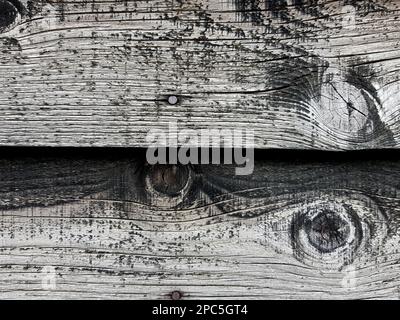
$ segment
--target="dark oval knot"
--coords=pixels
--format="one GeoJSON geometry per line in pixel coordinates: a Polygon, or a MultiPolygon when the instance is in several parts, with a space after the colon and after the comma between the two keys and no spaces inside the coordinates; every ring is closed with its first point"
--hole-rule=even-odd
{"type": "Polygon", "coordinates": [[[189,170],[186,166],[178,165],[155,165],[151,168],[149,177],[152,186],[157,192],[171,196],[175,196],[179,194],[185,187],[188,181],[189,177],[189,170]]]}
{"type": "Polygon", "coordinates": [[[18,16],[19,12],[17,8],[9,1],[5,0],[0,0],[0,33],[3,32],[10,26],[14,23],[18,16]]]}
{"type": "Polygon", "coordinates": [[[342,246],[346,244],[348,239],[350,235],[350,226],[348,222],[343,219],[337,214],[331,211],[324,210],[312,219],[306,221],[305,229],[307,233],[310,243],[321,251],[326,253],[331,252],[342,246]]]}

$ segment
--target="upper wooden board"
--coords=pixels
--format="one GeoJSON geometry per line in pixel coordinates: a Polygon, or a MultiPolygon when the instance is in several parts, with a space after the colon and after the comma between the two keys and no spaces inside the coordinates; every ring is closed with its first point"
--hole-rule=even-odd
{"type": "Polygon", "coordinates": [[[400,146],[400,95],[399,91],[400,61],[399,41],[400,37],[399,0],[332,1],[290,0],[286,1],[238,0],[143,0],[139,1],[61,0],[32,1],[20,0],[0,0],[0,145],[83,146],[147,146],[145,137],[150,128],[166,129],[169,121],[177,120],[180,128],[200,129],[206,127],[233,129],[255,129],[256,148],[288,148],[341,150],[379,148],[395,148],[400,146]],[[170,94],[178,97],[178,104],[168,104],[170,94]]]}

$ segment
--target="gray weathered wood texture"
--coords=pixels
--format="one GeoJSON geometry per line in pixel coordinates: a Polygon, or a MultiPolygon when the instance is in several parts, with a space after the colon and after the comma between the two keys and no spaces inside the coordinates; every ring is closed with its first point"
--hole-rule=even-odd
{"type": "Polygon", "coordinates": [[[208,166],[180,167],[182,179],[173,179],[174,175],[157,172],[161,168],[148,166],[140,157],[90,158],[49,157],[38,160],[20,157],[0,160],[0,298],[51,298],[108,298],[112,299],[139,298],[169,299],[172,292],[181,291],[184,299],[231,298],[260,299],[298,298],[303,299],[351,298],[374,299],[385,298],[398,299],[400,294],[400,247],[400,219],[399,162],[371,160],[355,162],[342,160],[330,161],[258,161],[253,176],[237,177],[230,166],[208,166]],[[50,289],[41,285],[50,267],[55,268],[56,286],[50,289]],[[161,189],[164,182],[171,186],[173,181],[179,181],[183,191],[161,189]]]}
{"type": "MultiPolygon", "coordinates": [[[[103,146],[147,147],[145,136],[150,129],[168,129],[168,122],[178,121],[180,128],[255,129],[256,148],[353,150],[357,149],[398,148],[400,144],[399,72],[400,4],[398,0],[321,1],[301,0],[171,0],[111,1],[45,0],[41,1],[0,0],[0,146],[103,146]]],[[[26,150],[25,156],[11,156],[1,147],[0,162],[0,298],[168,298],[182,295],[184,299],[205,298],[347,298],[400,298],[400,220],[399,161],[395,159],[332,160],[328,161],[263,160],[257,161],[254,173],[248,176],[236,176],[233,166],[149,166],[139,151],[124,156],[109,148],[108,156],[78,156],[82,149],[73,148],[70,156],[33,155],[33,149],[26,150]],[[54,270],[54,287],[46,285],[50,270],[54,270]]]]}
{"type": "Polygon", "coordinates": [[[400,146],[399,109],[399,47],[400,29],[399,0],[326,1],[294,0],[290,1],[244,0],[186,0],[100,1],[64,0],[54,1],[0,0],[0,145],[85,146],[146,146],[145,135],[150,128],[164,128],[169,121],[177,119],[184,128],[200,129],[207,125],[215,127],[255,129],[257,148],[289,148],[346,150],[351,149],[396,147],[400,146]],[[179,96],[179,104],[169,105],[166,99],[171,94],[179,96]]]}

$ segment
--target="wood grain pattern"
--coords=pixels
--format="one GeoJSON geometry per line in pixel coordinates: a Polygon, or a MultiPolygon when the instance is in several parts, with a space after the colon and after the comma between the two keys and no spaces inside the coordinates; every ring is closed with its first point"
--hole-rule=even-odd
{"type": "Polygon", "coordinates": [[[93,1],[71,0],[0,0],[0,27],[0,145],[47,146],[146,146],[145,135],[150,128],[164,128],[169,121],[177,119],[183,128],[200,129],[207,125],[217,128],[250,128],[255,130],[257,148],[290,148],[343,150],[377,148],[397,148],[400,143],[399,116],[399,0],[326,1],[196,0],[93,1]],[[167,103],[169,94],[179,96],[179,103],[173,106],[167,103]]]}
{"type": "Polygon", "coordinates": [[[112,299],[133,298],[169,299],[174,291],[182,291],[183,299],[234,298],[256,299],[267,298],[313,298],[362,299],[399,298],[400,191],[399,186],[400,163],[396,160],[364,160],[357,163],[346,160],[305,161],[291,157],[292,161],[258,160],[254,175],[237,177],[232,166],[187,166],[187,186],[180,182],[182,191],[174,195],[159,188],[160,178],[140,156],[64,157],[49,157],[44,158],[4,157],[0,162],[0,299],[23,298],[31,299],[44,298],[108,298],[112,299]],[[52,291],[41,286],[47,267],[54,267],[56,272],[56,286],[52,291]]]}

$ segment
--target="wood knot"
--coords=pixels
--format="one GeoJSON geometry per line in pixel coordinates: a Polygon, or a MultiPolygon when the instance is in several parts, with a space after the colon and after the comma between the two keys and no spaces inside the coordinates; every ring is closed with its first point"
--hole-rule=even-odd
{"type": "MultiPolygon", "coordinates": [[[[368,238],[364,236],[371,235],[371,230],[368,230],[369,226],[363,224],[362,219],[364,218],[365,212],[359,208],[358,198],[354,199],[346,193],[347,203],[330,198],[332,196],[338,197],[336,192],[324,200],[320,200],[328,194],[319,194],[320,199],[300,206],[297,213],[293,217],[291,225],[291,235],[293,254],[298,260],[307,265],[318,266],[332,270],[338,270],[344,266],[352,263],[357,251],[368,242],[368,238]]],[[[367,212],[369,209],[367,206],[363,208],[367,212]]]]}
{"type": "Polygon", "coordinates": [[[0,0],[0,33],[6,31],[16,20],[19,14],[19,12],[17,8],[14,4],[9,1],[5,0],[0,0]]]}
{"type": "Polygon", "coordinates": [[[324,210],[319,214],[310,220],[306,220],[306,226],[305,226],[309,241],[315,247],[321,251],[325,253],[329,253],[346,244],[347,241],[350,235],[350,227],[349,223],[344,220],[337,214],[331,211],[324,210]]]}
{"type": "Polygon", "coordinates": [[[155,191],[170,196],[176,196],[184,189],[187,184],[189,177],[189,170],[186,166],[178,165],[155,165],[150,169],[149,176],[150,182],[155,191]]]}

